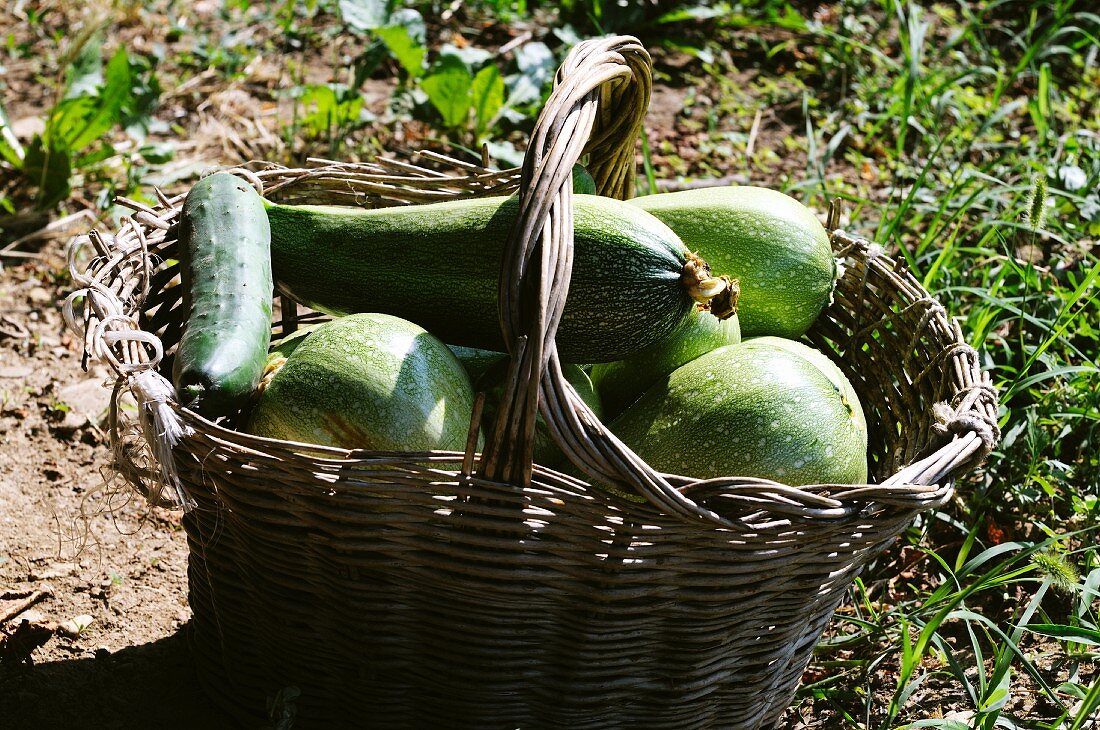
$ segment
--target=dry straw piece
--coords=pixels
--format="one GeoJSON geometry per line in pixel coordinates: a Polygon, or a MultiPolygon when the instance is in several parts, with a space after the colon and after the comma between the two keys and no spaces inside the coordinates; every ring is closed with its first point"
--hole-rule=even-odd
{"type": "MultiPolygon", "coordinates": [[[[834,299],[808,335],[814,345],[833,355],[860,395],[869,420],[872,484],[793,486],[738,476],[703,481],[655,472],[608,432],[563,378],[553,338],[566,296],[572,259],[571,165],[586,153],[600,193],[626,199],[633,191],[635,146],[651,91],[651,61],[635,38],[619,37],[579,43],[567,58],[536,127],[522,170],[497,172],[423,152],[417,164],[390,159],[364,165],[323,162],[302,170],[266,165],[238,171],[273,201],[381,206],[519,192],[521,212],[501,268],[501,326],[512,353],[509,384],[483,453],[384,453],[342,450],[260,438],[220,427],[180,407],[163,373],[182,328],[175,229],[183,195],[151,207],[124,200],[134,211],[115,236],[94,233],[73,243],[71,270],[80,288],[65,305],[69,324],[86,337],[87,353],[108,362],[118,375],[111,431],[118,468],[151,501],[186,506],[193,648],[200,676],[213,696],[250,725],[259,722],[269,701],[293,703],[297,727],[647,728],[774,727],[790,702],[813,647],[853,578],[920,513],[949,499],[955,478],[979,463],[998,441],[996,394],[957,325],[909,273],[876,245],[836,230],[838,209],[829,215],[833,247],[844,266],[834,299]],[[594,479],[645,497],[640,504],[531,463],[531,432],[539,410],[565,452],[594,479]],[[138,409],[121,407],[127,392],[138,409]]],[[[278,333],[299,325],[296,307],[284,298],[278,333]]]]}

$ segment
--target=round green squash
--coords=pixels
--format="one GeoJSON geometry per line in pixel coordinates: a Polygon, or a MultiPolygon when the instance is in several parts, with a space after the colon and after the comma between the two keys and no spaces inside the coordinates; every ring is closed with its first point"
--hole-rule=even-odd
{"type": "Polygon", "coordinates": [[[250,419],[248,431],[255,435],[316,444],[373,450],[464,450],[471,418],[474,393],[468,376],[447,346],[417,325],[391,315],[368,313],[351,315],[317,326],[297,342],[271,374],[250,419]]]}
{"type": "Polygon", "coordinates": [[[775,338],[760,338],[716,349],[681,367],[656,384],[612,423],[609,428],[656,470],[698,478],[741,476],[764,478],[794,486],[821,483],[859,484],[867,482],[867,427],[861,405],[840,370],[817,351],[796,342],[775,343],[775,338]]]}
{"type": "Polygon", "coordinates": [[[722,321],[708,312],[696,310],[678,329],[668,336],[627,359],[592,365],[591,379],[601,400],[605,413],[613,418],[639,398],[653,384],[679,367],[710,351],[726,345],[737,344],[742,340],[737,314],[722,321]]]}
{"type": "Polygon", "coordinates": [[[740,288],[738,311],[742,333],[746,338],[765,334],[796,339],[804,334],[830,300],[838,272],[827,232],[814,213],[793,198],[774,190],[751,186],[728,186],[697,189],[639,197],[629,202],[653,215],[671,228],[691,250],[706,260],[714,271],[739,280],[740,288]]]}

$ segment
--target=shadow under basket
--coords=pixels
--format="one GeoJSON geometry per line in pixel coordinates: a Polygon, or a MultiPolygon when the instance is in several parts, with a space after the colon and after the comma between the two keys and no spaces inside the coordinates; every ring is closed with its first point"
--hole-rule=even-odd
{"type": "MultiPolygon", "coordinates": [[[[270,717],[294,717],[294,727],[469,728],[774,728],[789,704],[817,641],[854,577],[921,513],[948,500],[956,477],[978,464],[996,443],[996,395],[957,326],[911,275],[876,245],[836,230],[837,210],[831,215],[832,245],[843,269],[833,300],[807,336],[845,371],[864,405],[869,427],[869,464],[874,484],[793,487],[739,476],[701,481],[662,474],[658,480],[682,511],[655,500],[631,500],[536,465],[529,481],[486,476],[482,454],[352,452],[259,438],[216,425],[178,406],[156,369],[179,338],[179,293],[173,264],[181,196],[151,208],[137,203],[117,236],[90,235],[98,257],[76,276],[87,315],[66,315],[119,375],[112,433],[118,463],[136,487],[148,493],[166,482],[194,505],[183,517],[189,545],[189,600],[194,613],[192,647],[200,678],[217,702],[253,728],[270,717]],[[118,399],[132,391],[144,437],[128,436],[118,399]],[[154,450],[152,461],[139,462],[137,448],[154,450]]],[[[417,201],[424,190],[483,195],[545,190],[534,164],[500,174],[469,164],[451,181],[405,163],[382,161],[363,165],[325,164],[295,171],[272,166],[247,174],[267,197],[281,201],[381,205],[417,201]]],[[[558,76],[558,87],[599,49],[611,48],[634,75],[613,92],[625,95],[647,70],[630,61],[644,53],[631,38],[579,45],[558,76]]],[[[633,167],[633,140],[625,130],[615,165],[592,164],[601,192],[628,198],[632,178],[612,172],[633,167]]],[[[598,131],[610,105],[606,78],[585,92],[598,131]]],[[[295,307],[287,306],[276,330],[295,328],[295,307]]],[[[563,156],[566,172],[581,152],[579,147],[563,156]]]]}

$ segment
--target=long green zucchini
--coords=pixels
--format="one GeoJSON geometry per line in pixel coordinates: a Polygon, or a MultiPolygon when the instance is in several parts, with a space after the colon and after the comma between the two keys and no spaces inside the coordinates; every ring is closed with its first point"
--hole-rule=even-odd
{"type": "Polygon", "coordinates": [[[270,340],[273,290],[270,257],[270,230],[262,199],[250,184],[228,173],[216,173],[196,182],[184,201],[179,228],[181,273],[187,316],[173,366],[174,383],[180,403],[211,419],[235,414],[253,394],[264,370],[270,340]]]}
{"type": "MultiPolygon", "coordinates": [[[[413,321],[450,344],[504,351],[498,312],[498,284],[506,239],[518,214],[518,199],[497,197],[371,210],[328,206],[291,206],[267,204],[272,234],[272,265],[278,289],[305,305],[335,315],[373,311],[386,312],[413,321]]],[[[574,207],[575,254],[568,298],[557,335],[558,352],[564,361],[589,363],[621,359],[668,335],[689,315],[695,301],[707,301],[725,287],[667,226],[646,212],[614,199],[578,194],[574,207]]]]}

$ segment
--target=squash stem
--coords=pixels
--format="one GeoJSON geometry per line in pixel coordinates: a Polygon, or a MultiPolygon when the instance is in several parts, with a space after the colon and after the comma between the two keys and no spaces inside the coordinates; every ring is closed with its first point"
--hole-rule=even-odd
{"type": "Polygon", "coordinates": [[[720,320],[726,320],[737,313],[737,306],[740,294],[739,280],[731,280],[728,276],[724,275],[720,277],[726,284],[725,289],[709,301],[709,311],[720,320]]]}
{"type": "MultiPolygon", "coordinates": [[[[729,291],[735,284],[726,276],[715,277],[711,275],[710,267],[702,258],[693,253],[689,253],[681,275],[681,280],[686,288],[689,295],[697,302],[710,308],[712,300],[724,293],[729,292],[724,300],[732,299],[732,303],[727,301],[720,308],[725,315],[719,318],[727,318],[735,312],[736,300],[736,294],[729,291]]],[[[715,317],[720,315],[715,311],[715,317]]]]}
{"type": "Polygon", "coordinates": [[[263,374],[257,388],[257,393],[263,392],[279,371],[286,363],[288,359],[284,356],[280,355],[269,359],[265,366],[263,374]]]}

